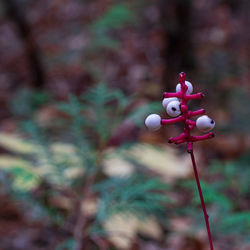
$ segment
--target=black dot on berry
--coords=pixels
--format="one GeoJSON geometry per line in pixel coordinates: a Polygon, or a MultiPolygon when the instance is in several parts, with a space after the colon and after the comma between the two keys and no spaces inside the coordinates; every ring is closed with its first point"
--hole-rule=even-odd
{"type": "Polygon", "coordinates": [[[176,111],[176,108],[174,107],[171,108],[173,109],[171,110],[176,111]]]}
{"type": "Polygon", "coordinates": [[[210,120],[212,121],[209,123],[214,124],[214,120],[210,120]]]}

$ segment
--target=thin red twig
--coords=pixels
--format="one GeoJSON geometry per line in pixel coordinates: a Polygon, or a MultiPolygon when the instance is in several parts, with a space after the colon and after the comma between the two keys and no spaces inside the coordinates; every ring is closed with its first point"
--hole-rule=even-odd
{"type": "Polygon", "coordinates": [[[211,235],[209,221],[209,217],[207,213],[205,204],[203,196],[202,191],[200,184],[198,173],[194,156],[193,151],[191,151],[190,154],[194,171],[196,181],[200,198],[203,211],[206,224],[207,231],[209,240],[210,248],[212,250],[214,249],[211,235]]]}

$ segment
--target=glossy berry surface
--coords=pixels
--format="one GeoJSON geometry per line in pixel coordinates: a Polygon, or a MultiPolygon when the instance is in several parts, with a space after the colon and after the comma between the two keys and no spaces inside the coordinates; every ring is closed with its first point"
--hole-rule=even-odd
{"type": "Polygon", "coordinates": [[[203,132],[207,132],[211,130],[215,127],[215,121],[207,116],[208,115],[204,115],[200,117],[196,120],[196,125],[199,130],[203,132]]]}
{"type": "Polygon", "coordinates": [[[176,117],[180,115],[181,114],[180,103],[179,101],[172,101],[167,105],[167,109],[166,110],[168,115],[172,117],[176,117]]]}
{"type": "Polygon", "coordinates": [[[170,98],[164,98],[162,102],[162,106],[166,109],[169,103],[173,101],[178,101],[178,98],[174,97],[170,98]]]}
{"type": "Polygon", "coordinates": [[[160,129],[161,125],[161,117],[159,115],[155,114],[152,114],[148,116],[145,121],[145,126],[146,124],[147,128],[153,131],[155,131],[159,129],[160,129]]]}
{"type": "MultiPolygon", "coordinates": [[[[188,87],[186,91],[186,95],[187,93],[188,95],[192,93],[193,91],[193,86],[189,81],[185,81],[185,85],[188,87]]],[[[176,87],[176,92],[180,92],[181,90],[181,85],[179,82],[176,87]]]]}

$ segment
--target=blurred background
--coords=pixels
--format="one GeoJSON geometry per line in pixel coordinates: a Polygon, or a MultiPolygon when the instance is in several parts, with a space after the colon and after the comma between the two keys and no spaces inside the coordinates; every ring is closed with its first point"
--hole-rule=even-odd
{"type": "Polygon", "coordinates": [[[190,109],[205,108],[207,112],[216,122],[216,137],[212,140],[196,143],[194,148],[211,225],[215,249],[232,250],[250,250],[250,135],[249,131],[250,113],[249,101],[250,95],[249,0],[153,0],[149,1],[143,0],[1,0],[0,5],[0,225],[0,250],[72,249],[79,250],[105,249],[182,250],[209,250],[205,225],[189,156],[184,145],[167,145],[168,138],[179,134],[183,129],[181,124],[167,126],[156,132],[149,132],[144,125],[145,116],[156,112],[166,119],[166,113],[161,105],[162,93],[166,91],[173,92],[178,81],[178,73],[184,71],[194,87],[194,92],[202,91],[207,95],[204,99],[190,102],[190,109]]]}

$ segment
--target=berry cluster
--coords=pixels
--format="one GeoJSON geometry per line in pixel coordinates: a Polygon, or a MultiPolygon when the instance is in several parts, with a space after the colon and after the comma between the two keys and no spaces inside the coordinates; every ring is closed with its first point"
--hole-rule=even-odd
{"type": "Polygon", "coordinates": [[[196,181],[200,198],[205,220],[207,229],[210,248],[212,250],[214,249],[211,235],[209,221],[201,188],[196,164],[193,152],[193,142],[208,139],[214,137],[214,134],[210,132],[206,134],[199,136],[192,136],[191,131],[196,127],[203,132],[207,132],[214,128],[215,124],[214,120],[205,115],[204,114],[206,110],[202,109],[195,111],[188,111],[187,101],[194,99],[200,99],[204,97],[203,93],[192,94],[193,90],[193,87],[191,83],[185,80],[185,73],[179,73],[179,83],[176,87],[176,93],[172,93],[164,92],[164,98],[162,102],[163,107],[165,108],[168,115],[176,118],[168,119],[162,119],[158,114],[152,114],[147,117],[145,121],[146,126],[151,130],[157,130],[163,125],[170,124],[178,122],[184,122],[184,132],[178,136],[169,139],[169,143],[174,143],[178,144],[182,143],[187,142],[187,150],[191,157],[193,167],[196,181]],[[196,121],[189,119],[192,117],[196,116],[201,115],[196,121]]]}
{"type": "Polygon", "coordinates": [[[162,102],[163,107],[166,109],[167,114],[171,117],[176,117],[171,119],[162,119],[158,114],[152,114],[147,117],[145,121],[146,126],[151,130],[158,130],[161,126],[178,122],[184,122],[184,132],[178,136],[169,139],[168,143],[174,143],[178,144],[186,142],[188,147],[188,152],[192,151],[192,143],[196,141],[205,140],[214,137],[214,133],[210,132],[206,134],[199,136],[193,136],[189,133],[196,127],[203,132],[207,132],[213,129],[215,125],[214,121],[206,115],[204,115],[205,111],[206,110],[202,109],[195,111],[188,111],[187,101],[195,99],[200,99],[204,97],[203,93],[192,94],[193,90],[193,87],[191,83],[185,80],[185,73],[179,73],[179,82],[176,87],[176,93],[172,93],[164,92],[164,98],[162,102]],[[196,116],[201,115],[196,121],[189,119],[192,117],[196,116]]]}

